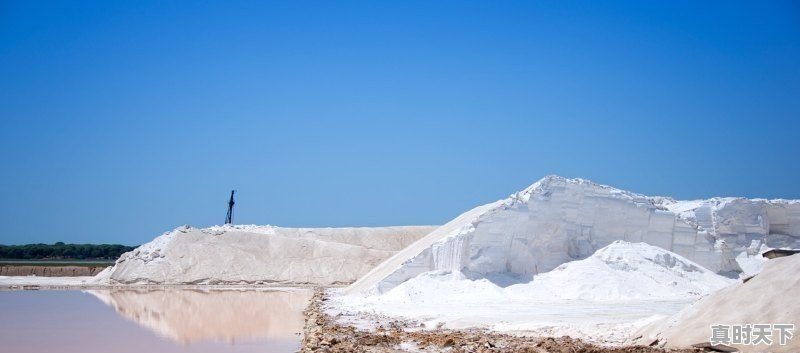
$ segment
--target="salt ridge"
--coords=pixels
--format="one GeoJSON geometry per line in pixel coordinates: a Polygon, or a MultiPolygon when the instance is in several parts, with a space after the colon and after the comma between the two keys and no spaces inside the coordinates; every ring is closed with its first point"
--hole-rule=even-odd
{"type": "Polygon", "coordinates": [[[325,285],[350,283],[399,250],[421,238],[435,228],[430,226],[377,227],[349,228],[286,228],[271,226],[239,225],[233,226],[227,225],[198,229],[186,225],[166,233],[120,257],[112,268],[104,271],[92,281],[98,284],[320,284],[325,285]]]}

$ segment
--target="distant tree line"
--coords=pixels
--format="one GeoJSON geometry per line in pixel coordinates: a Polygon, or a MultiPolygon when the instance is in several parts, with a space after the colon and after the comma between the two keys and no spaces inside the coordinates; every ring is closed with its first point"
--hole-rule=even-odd
{"type": "Polygon", "coordinates": [[[0,259],[93,259],[116,259],[123,253],[133,250],[136,247],[112,244],[66,244],[61,241],[51,245],[47,244],[5,245],[0,245],[0,259]]]}

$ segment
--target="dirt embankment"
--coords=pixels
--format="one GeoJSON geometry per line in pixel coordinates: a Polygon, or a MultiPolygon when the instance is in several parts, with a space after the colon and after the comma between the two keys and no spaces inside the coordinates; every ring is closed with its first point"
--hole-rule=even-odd
{"type": "Polygon", "coordinates": [[[601,347],[568,337],[544,338],[522,337],[476,330],[440,330],[410,331],[405,323],[396,321],[372,331],[363,331],[351,326],[336,323],[334,319],[323,312],[322,305],[326,299],[323,290],[317,289],[308,307],[304,312],[305,316],[304,335],[300,349],[300,353],[343,353],[347,352],[374,353],[400,352],[418,349],[423,349],[427,352],[472,353],[518,352],[523,353],[572,353],[576,352],[589,353],[695,353],[703,351],[694,349],[676,350],[663,349],[641,346],[613,347],[601,347]]]}
{"type": "Polygon", "coordinates": [[[32,266],[2,265],[0,268],[0,276],[29,276],[33,275],[43,277],[65,277],[88,276],[93,276],[107,267],[103,266],[32,266]]]}

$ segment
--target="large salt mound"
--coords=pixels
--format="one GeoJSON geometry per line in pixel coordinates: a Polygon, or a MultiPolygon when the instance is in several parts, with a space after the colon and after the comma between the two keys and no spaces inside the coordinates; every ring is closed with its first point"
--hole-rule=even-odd
{"type": "Polygon", "coordinates": [[[630,243],[622,241],[615,241],[586,259],[566,263],[547,273],[535,276],[531,283],[514,285],[507,288],[507,292],[515,296],[526,297],[534,293],[548,292],[554,297],[565,299],[605,300],[656,299],[678,299],[704,295],[733,284],[733,280],[718,275],[674,253],[643,243],[630,243]]]}
{"type": "Polygon", "coordinates": [[[481,277],[525,278],[537,273],[548,272],[567,262],[586,258],[597,250],[617,240],[648,243],[676,253],[712,271],[734,276],[742,271],[736,261],[737,255],[762,247],[800,246],[800,202],[787,200],[741,199],[717,199],[694,201],[678,201],[662,197],[648,197],[580,179],[568,179],[549,175],[528,188],[505,199],[470,210],[393,256],[349,287],[345,293],[368,292],[384,292],[416,276],[429,271],[462,272],[481,277]]]}
{"type": "Polygon", "coordinates": [[[484,328],[501,331],[523,331],[532,335],[556,336],[567,335],[605,343],[623,343],[633,331],[658,316],[672,315],[699,297],[730,285],[736,281],[714,273],[689,260],[661,248],[642,243],[616,241],[586,259],[569,262],[549,272],[536,275],[526,283],[505,286],[503,277],[473,278],[473,274],[459,272],[429,271],[412,278],[381,294],[356,293],[348,295],[332,296],[329,302],[329,313],[357,325],[363,325],[361,314],[379,314],[394,318],[404,318],[423,323],[426,327],[469,328],[484,328]]]}
{"type": "MultiPolygon", "coordinates": [[[[643,337],[639,343],[649,344],[655,338],[668,347],[686,347],[696,343],[709,341],[711,334],[711,325],[780,324],[794,324],[796,333],[800,318],[800,306],[795,295],[800,285],[800,254],[767,261],[762,272],[746,282],[737,284],[719,291],[699,301],[673,316],[645,327],[639,332],[643,337]]],[[[776,332],[772,332],[772,339],[776,341],[771,345],[731,345],[743,352],[800,352],[800,338],[789,339],[786,345],[778,345],[776,332]]]]}
{"type": "Polygon", "coordinates": [[[408,280],[383,294],[372,294],[372,301],[387,303],[408,303],[431,302],[453,303],[513,300],[550,300],[559,299],[601,301],[642,300],[656,299],[661,300],[685,299],[702,296],[730,285],[735,281],[714,273],[681,256],[660,248],[643,243],[630,243],[623,241],[617,241],[599,250],[588,258],[566,263],[549,272],[536,275],[528,282],[504,287],[502,278],[493,277],[472,279],[471,275],[460,272],[430,271],[408,280]]]}
{"type": "Polygon", "coordinates": [[[100,283],[115,284],[318,284],[322,285],[351,283],[394,253],[421,238],[436,227],[426,226],[385,227],[371,228],[286,228],[267,226],[226,226],[202,229],[187,227],[181,227],[165,234],[120,257],[112,269],[99,274],[97,279],[100,283]]]}

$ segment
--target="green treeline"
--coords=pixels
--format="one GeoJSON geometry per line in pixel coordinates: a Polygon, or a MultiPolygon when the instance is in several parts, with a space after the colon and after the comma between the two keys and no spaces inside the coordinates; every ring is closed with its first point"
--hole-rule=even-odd
{"type": "Polygon", "coordinates": [[[31,259],[107,259],[111,260],[116,259],[123,253],[133,250],[136,247],[112,244],[66,244],[62,242],[58,242],[54,244],[0,245],[0,259],[22,259],[26,260],[31,259]]]}

